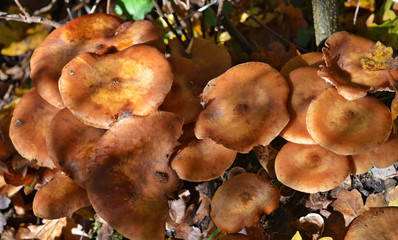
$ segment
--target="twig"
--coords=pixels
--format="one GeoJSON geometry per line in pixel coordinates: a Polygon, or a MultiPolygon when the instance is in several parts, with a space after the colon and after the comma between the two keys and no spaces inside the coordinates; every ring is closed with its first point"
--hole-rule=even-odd
{"type": "Polygon", "coordinates": [[[214,34],[214,40],[217,44],[218,40],[218,35],[220,20],[221,15],[223,6],[224,0],[220,0],[219,3],[217,11],[216,19],[216,23],[214,29],[215,33],[214,34]]]}
{"type": "Polygon", "coordinates": [[[52,9],[52,8],[57,1],[58,0],[51,0],[50,4],[40,9],[33,12],[33,15],[37,15],[47,12],[52,9]]]}
{"type": "Polygon", "coordinates": [[[90,13],[90,8],[84,0],[80,0],[81,4],[83,4],[83,6],[86,12],[89,13],[90,13]]]}
{"type": "MultiPolygon", "coordinates": [[[[177,26],[182,28],[182,25],[180,20],[174,10],[169,0],[165,0],[166,5],[170,12],[173,16],[177,25],[177,26]]],[[[189,37],[188,36],[184,30],[180,30],[183,35],[184,35],[188,42],[190,41],[189,37]]]]}
{"type": "Polygon", "coordinates": [[[283,42],[284,42],[287,44],[291,44],[295,45],[295,47],[303,53],[305,53],[309,52],[308,50],[303,48],[292,42],[286,39],[282,36],[273,30],[269,27],[264,24],[244,9],[234,0],[227,0],[231,3],[237,8],[241,10],[243,12],[247,14],[249,18],[268,31],[283,42]]]}
{"type": "Polygon", "coordinates": [[[101,0],[96,0],[94,4],[89,13],[91,14],[94,13],[97,7],[101,0]]]}
{"type": "Polygon", "coordinates": [[[73,18],[72,12],[71,12],[69,0],[65,0],[66,6],[66,10],[68,14],[70,19],[72,20],[73,18]]]}
{"type": "Polygon", "coordinates": [[[30,16],[26,11],[24,7],[20,4],[19,0],[14,0],[14,1],[22,12],[27,20],[29,21],[30,17],[30,16]]]}
{"type": "Polygon", "coordinates": [[[29,16],[29,19],[25,18],[27,17],[23,15],[13,14],[8,14],[4,12],[0,12],[0,19],[3,19],[9,21],[16,21],[28,23],[39,23],[49,25],[55,28],[57,28],[61,26],[62,25],[58,23],[47,18],[36,16],[29,16]]]}
{"type": "Polygon", "coordinates": [[[109,14],[110,14],[110,0],[107,0],[106,13],[109,14]]]}
{"type": "Polygon", "coordinates": [[[356,25],[357,17],[359,10],[361,0],[359,0],[357,4],[356,9],[354,14],[353,23],[354,27],[356,25]]]}

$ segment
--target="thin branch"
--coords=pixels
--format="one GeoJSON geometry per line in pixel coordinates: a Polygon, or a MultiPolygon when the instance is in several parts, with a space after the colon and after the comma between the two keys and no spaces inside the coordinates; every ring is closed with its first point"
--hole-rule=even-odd
{"type": "Polygon", "coordinates": [[[22,12],[24,15],[26,19],[30,19],[30,16],[25,9],[20,3],[19,0],[14,0],[14,1],[19,8],[22,12]]]}
{"type": "Polygon", "coordinates": [[[215,28],[214,29],[215,33],[214,34],[214,40],[217,44],[218,40],[218,36],[220,20],[223,6],[224,0],[220,0],[219,3],[217,11],[216,20],[215,28]]]}
{"type": "Polygon", "coordinates": [[[354,12],[353,24],[355,27],[357,20],[357,16],[358,14],[361,1],[362,0],[359,0],[356,7],[355,14],[354,12]]]}
{"type": "Polygon", "coordinates": [[[288,44],[294,44],[296,48],[302,52],[303,53],[309,52],[308,50],[303,48],[292,42],[286,39],[282,36],[273,30],[269,27],[264,24],[244,9],[234,0],[227,0],[231,3],[237,8],[239,9],[243,12],[247,14],[249,18],[268,31],[283,42],[287,43],[288,44]]]}
{"type": "Polygon", "coordinates": [[[29,18],[25,18],[27,17],[23,15],[13,14],[8,14],[4,12],[0,12],[0,19],[3,19],[9,21],[16,21],[28,23],[39,23],[49,25],[55,28],[57,28],[61,26],[62,25],[58,23],[47,18],[36,16],[29,16],[29,18]]]}
{"type": "Polygon", "coordinates": [[[97,7],[101,0],[96,0],[94,4],[89,13],[91,14],[94,13],[97,7]]]}
{"type": "Polygon", "coordinates": [[[69,0],[65,0],[67,13],[68,13],[70,20],[74,19],[73,18],[72,12],[71,12],[69,0]]]}
{"type": "Polygon", "coordinates": [[[83,6],[86,12],[89,13],[90,13],[90,8],[84,0],[80,0],[80,3],[84,5],[83,6]]]}
{"type": "Polygon", "coordinates": [[[107,0],[106,13],[109,14],[110,14],[110,0],[107,0]]]}
{"type": "MultiPolygon", "coordinates": [[[[165,0],[165,3],[170,12],[173,16],[178,27],[183,28],[180,20],[174,10],[169,0],[165,0]]],[[[188,36],[184,30],[180,30],[183,35],[184,35],[188,42],[190,41],[189,37],[188,36]]]]}
{"type": "Polygon", "coordinates": [[[40,9],[33,12],[33,15],[37,15],[50,11],[57,1],[58,0],[51,0],[50,4],[40,9]]]}

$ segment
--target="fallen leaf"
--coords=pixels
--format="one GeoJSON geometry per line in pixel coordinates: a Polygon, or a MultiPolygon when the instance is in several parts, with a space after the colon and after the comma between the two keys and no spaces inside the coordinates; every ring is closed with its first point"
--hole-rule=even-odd
{"type": "Polygon", "coordinates": [[[388,205],[388,203],[385,199],[384,195],[380,193],[376,193],[378,194],[371,194],[367,197],[365,207],[364,205],[365,210],[367,210],[372,207],[384,207],[388,205]]]}
{"type": "Polygon", "coordinates": [[[54,240],[59,237],[60,237],[62,233],[62,230],[67,224],[66,216],[65,218],[63,218],[52,220],[48,220],[44,219],[43,221],[43,225],[36,225],[30,224],[25,227],[21,226],[18,230],[17,234],[16,235],[16,239],[21,239],[19,240],[28,239],[39,239],[54,240]]]}
{"type": "Polygon", "coordinates": [[[360,215],[361,215],[364,210],[364,204],[360,193],[355,189],[351,191],[349,191],[342,189],[337,194],[337,198],[332,204],[334,210],[339,212],[343,214],[345,221],[345,225],[348,226],[354,218],[355,218],[360,215]]]}
{"type": "Polygon", "coordinates": [[[370,58],[361,58],[361,62],[362,68],[363,68],[370,71],[389,70],[398,70],[398,60],[397,60],[392,57],[393,53],[393,51],[392,47],[387,47],[380,42],[378,41],[375,46],[371,48],[372,52],[371,53],[372,57],[370,58]]]}

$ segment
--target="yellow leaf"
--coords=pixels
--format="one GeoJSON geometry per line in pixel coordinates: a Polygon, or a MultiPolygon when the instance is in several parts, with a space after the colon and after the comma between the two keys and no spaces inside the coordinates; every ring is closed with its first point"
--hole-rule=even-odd
{"type": "Polygon", "coordinates": [[[377,42],[374,47],[371,48],[372,54],[371,52],[372,56],[371,58],[361,58],[361,64],[363,68],[370,71],[389,70],[398,70],[398,60],[397,60],[392,57],[393,53],[392,47],[387,47],[380,42],[377,42]]]}
{"type": "Polygon", "coordinates": [[[302,238],[298,230],[294,236],[293,236],[291,240],[302,240],[302,238]]]}
{"type": "Polygon", "coordinates": [[[388,205],[390,207],[398,207],[398,199],[397,199],[390,201],[388,205]]]}
{"type": "Polygon", "coordinates": [[[331,237],[323,237],[318,240],[333,240],[333,238],[331,237]]]}

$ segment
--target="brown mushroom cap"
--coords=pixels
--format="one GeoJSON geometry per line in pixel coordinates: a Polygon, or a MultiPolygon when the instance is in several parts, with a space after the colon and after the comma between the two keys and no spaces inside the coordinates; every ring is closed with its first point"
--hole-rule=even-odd
{"type": "Polygon", "coordinates": [[[323,54],[319,52],[311,52],[305,54],[299,55],[292,58],[283,66],[280,72],[285,78],[288,78],[289,74],[289,73],[298,68],[307,66],[309,67],[313,67],[317,68],[321,65],[325,63],[323,59],[323,54]]]}
{"type": "Polygon", "coordinates": [[[327,88],[332,86],[318,76],[316,68],[310,67],[302,67],[290,72],[288,79],[287,79],[291,89],[291,94],[287,105],[290,116],[290,120],[287,126],[283,130],[280,135],[288,141],[301,144],[316,144],[307,130],[306,119],[308,108],[312,100],[314,99],[327,88]]]}
{"type": "Polygon", "coordinates": [[[366,152],[374,149],[384,143],[388,138],[391,132],[392,126],[391,115],[389,109],[376,99],[368,96],[352,101],[347,100],[337,93],[334,88],[329,88],[312,101],[308,109],[306,122],[308,131],[315,141],[323,147],[338,154],[347,155],[354,155],[366,152]]]}
{"type": "Polygon", "coordinates": [[[193,37],[186,51],[190,55],[192,60],[200,66],[200,73],[196,75],[194,80],[192,81],[192,85],[191,89],[194,96],[198,96],[206,85],[208,81],[218,76],[223,73],[230,68],[232,64],[231,56],[225,48],[217,46],[214,42],[203,38],[199,38],[193,37]]]}
{"type": "Polygon", "coordinates": [[[169,166],[169,158],[175,148],[178,144],[177,140],[182,133],[182,121],[176,114],[165,112],[156,112],[145,117],[130,117],[124,118],[117,122],[106,132],[97,145],[94,156],[87,165],[87,178],[86,187],[89,198],[95,210],[109,225],[128,238],[137,239],[164,239],[165,223],[168,216],[168,195],[175,191],[179,184],[178,178],[169,166]]]}
{"type": "Polygon", "coordinates": [[[7,114],[4,118],[1,119],[0,124],[1,137],[0,140],[0,161],[2,161],[6,159],[10,156],[14,154],[16,151],[13,145],[9,135],[9,130],[11,122],[12,116],[12,110],[11,112],[7,114]]]}
{"type": "Polygon", "coordinates": [[[163,101],[166,95],[170,91],[173,80],[173,74],[170,65],[162,53],[161,53],[154,47],[142,45],[136,45],[114,54],[102,55],[102,56],[90,53],[84,53],[79,55],[71,61],[63,68],[61,77],[59,81],[59,89],[64,103],[76,117],[86,124],[100,128],[108,128],[112,121],[110,118],[118,114],[120,110],[131,110],[131,114],[135,115],[144,116],[156,111],[158,107],[163,101]]]}
{"type": "Polygon", "coordinates": [[[372,164],[378,168],[385,168],[390,166],[398,161],[398,154],[397,150],[398,144],[398,133],[394,133],[390,135],[388,140],[380,146],[373,150],[362,154],[352,156],[354,161],[354,163],[357,168],[356,174],[362,174],[368,171],[372,168],[372,164]]]}
{"type": "Polygon", "coordinates": [[[249,226],[258,221],[262,213],[270,213],[278,206],[280,199],[280,194],[278,188],[263,177],[253,173],[242,173],[233,177],[220,186],[215,193],[211,203],[211,212],[210,214],[213,221],[218,228],[229,233],[237,233],[245,227],[249,226]]]}
{"type": "Polygon", "coordinates": [[[361,215],[352,222],[350,227],[344,239],[347,240],[372,240],[379,239],[392,240],[397,239],[398,233],[397,223],[398,221],[398,207],[378,207],[374,208],[371,208],[367,210],[361,215]]]}
{"type": "Polygon", "coordinates": [[[177,173],[177,174],[181,179],[193,182],[208,181],[216,178],[222,175],[226,169],[228,169],[233,163],[236,156],[237,152],[226,148],[223,145],[217,144],[209,138],[206,138],[201,140],[194,139],[186,146],[181,149],[173,158],[171,162],[171,166],[177,173]]]}
{"type": "Polygon", "coordinates": [[[40,97],[35,88],[32,88],[21,98],[14,111],[10,127],[10,137],[16,149],[20,155],[29,160],[37,159],[38,165],[53,168],[54,165],[51,159],[48,155],[45,140],[47,129],[50,122],[53,117],[59,110],[59,109],[53,106],[40,97]]]}
{"type": "Polygon", "coordinates": [[[289,142],[282,147],[275,160],[275,170],[277,179],[285,185],[299,191],[309,193],[313,193],[330,190],[338,186],[343,182],[350,172],[350,164],[348,156],[338,155],[321,147],[318,145],[307,145],[291,143],[289,142]]]}
{"type": "Polygon", "coordinates": [[[40,96],[53,105],[60,108],[64,107],[58,88],[58,80],[61,74],[62,68],[74,57],[80,53],[95,49],[99,44],[103,38],[112,36],[116,28],[123,22],[115,16],[99,13],[95,13],[76,18],[53,31],[35,50],[31,58],[31,77],[34,85],[40,96]]]}
{"type": "Polygon", "coordinates": [[[318,73],[321,77],[335,85],[339,93],[348,100],[354,100],[365,96],[368,92],[372,92],[378,90],[392,90],[391,80],[397,81],[398,77],[398,71],[390,71],[386,70],[376,71],[370,71],[363,68],[361,64],[361,58],[372,58],[372,47],[376,46],[373,41],[342,31],[344,32],[338,32],[329,37],[325,43],[328,48],[323,48],[323,52],[326,64],[318,73]]]}
{"type": "Polygon", "coordinates": [[[207,137],[218,143],[223,145],[228,148],[241,152],[249,152],[255,144],[268,145],[281,131],[285,127],[289,120],[289,115],[286,107],[289,91],[289,87],[283,76],[277,71],[267,64],[258,62],[249,62],[235,66],[220,76],[210,81],[204,90],[202,96],[205,102],[206,107],[200,114],[196,123],[195,130],[195,135],[200,139],[207,137]]]}
{"type": "Polygon", "coordinates": [[[86,177],[86,166],[94,151],[96,145],[104,133],[104,130],[92,127],[84,124],[77,119],[69,110],[65,108],[59,111],[53,118],[50,123],[47,131],[46,142],[49,155],[54,162],[55,166],[67,174],[78,184],[83,187],[85,187],[86,177]]]}
{"type": "Polygon", "coordinates": [[[41,187],[36,194],[33,201],[33,210],[35,215],[42,218],[49,219],[55,219],[68,216],[77,210],[83,207],[89,206],[90,202],[87,196],[86,190],[78,185],[68,177],[63,174],[57,174],[49,183],[41,187]]]}
{"type": "Polygon", "coordinates": [[[233,234],[228,234],[222,238],[220,239],[223,240],[250,240],[250,238],[246,235],[239,233],[235,233],[233,234]]]}

